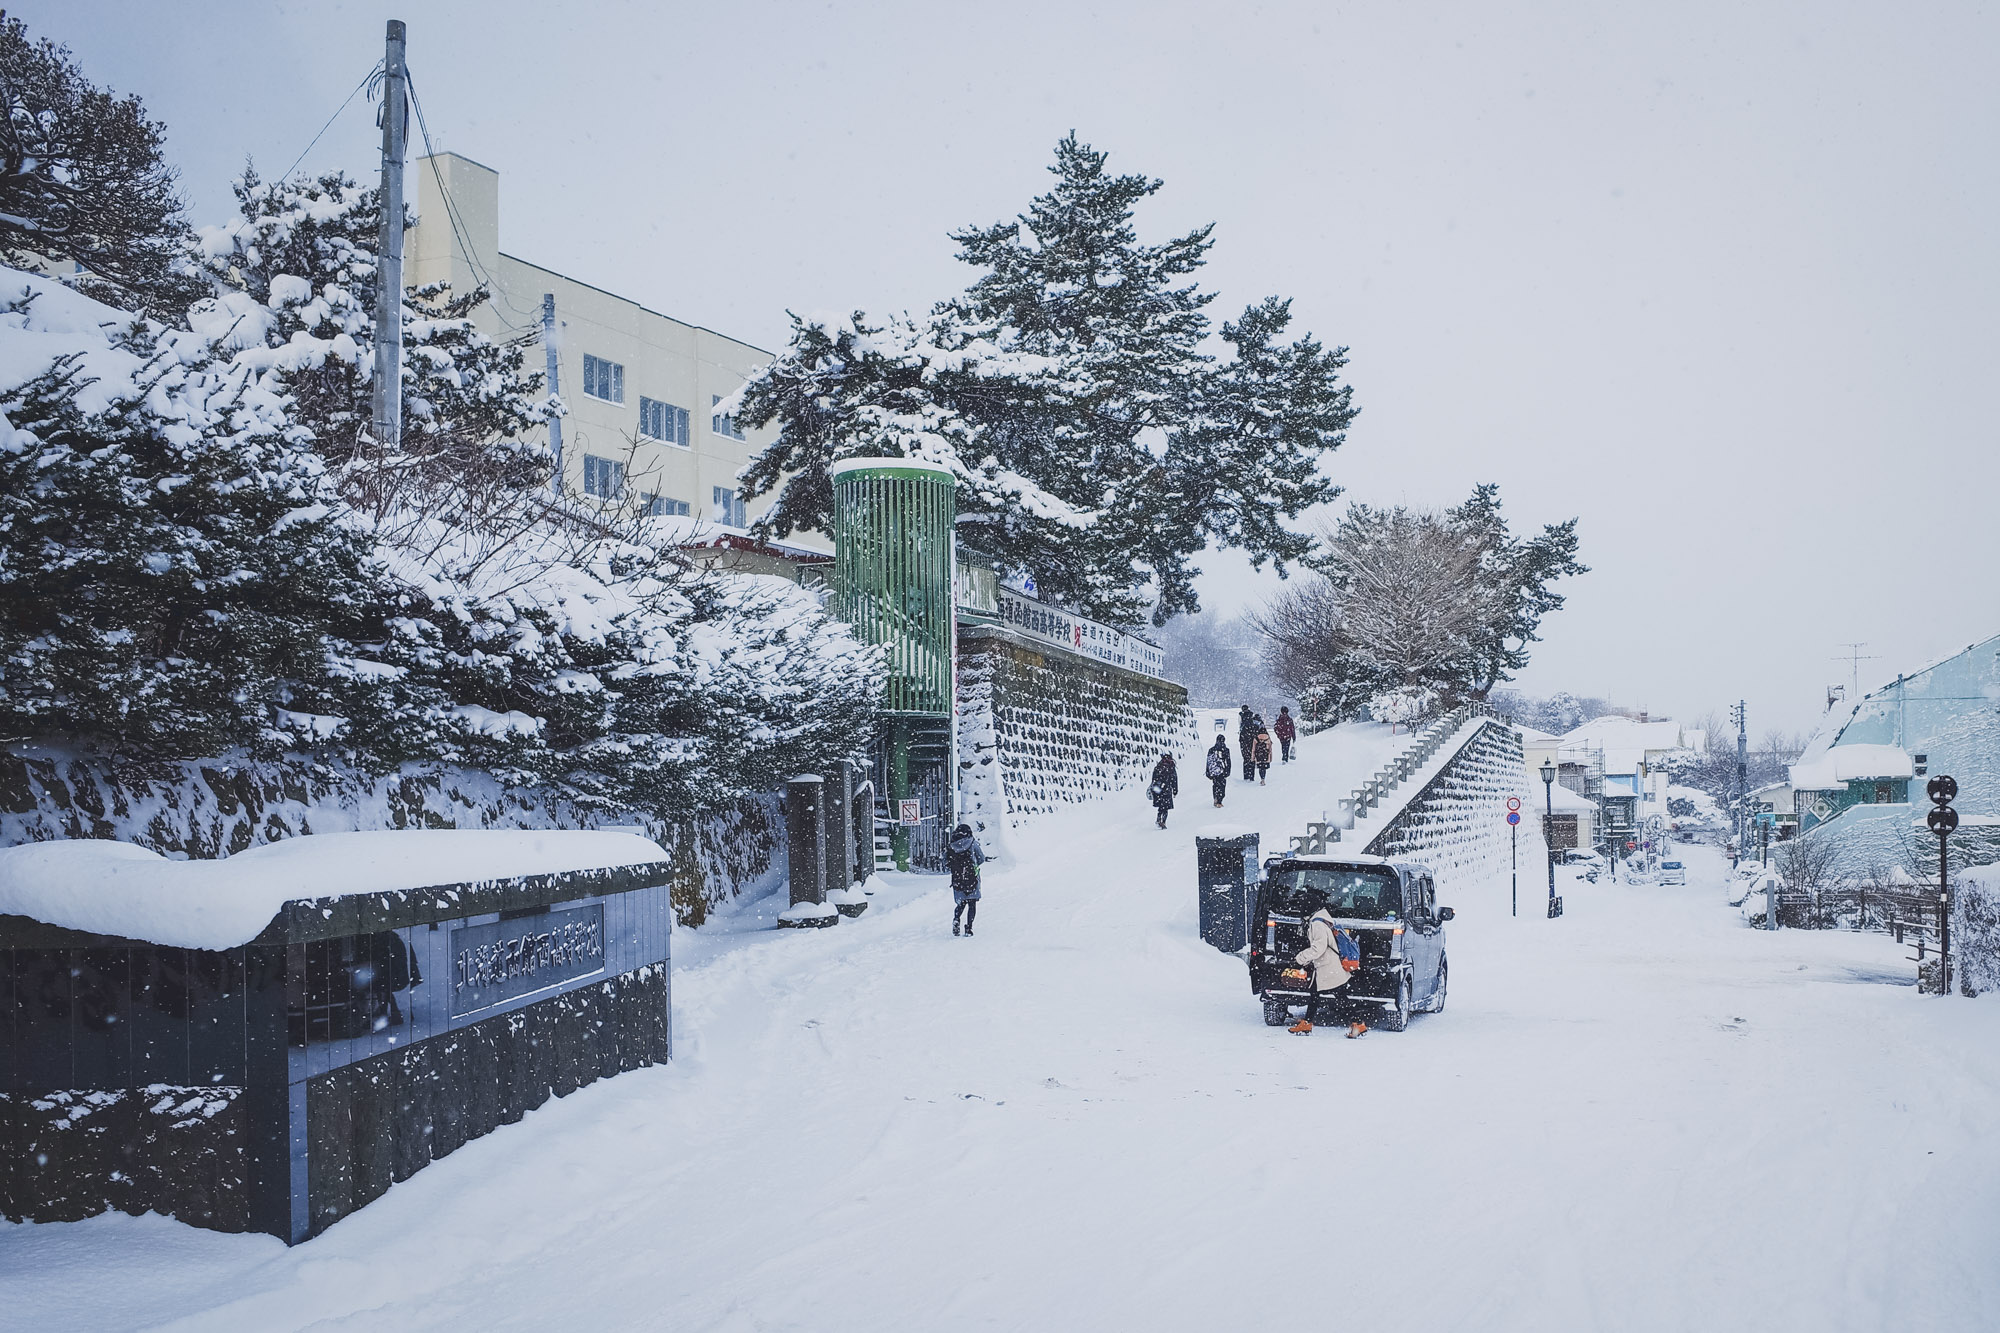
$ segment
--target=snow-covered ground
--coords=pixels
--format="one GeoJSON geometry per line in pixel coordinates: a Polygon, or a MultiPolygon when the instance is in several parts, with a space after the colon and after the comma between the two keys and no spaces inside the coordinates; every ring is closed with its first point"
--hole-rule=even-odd
{"type": "Polygon", "coordinates": [[[1689,847],[1686,887],[1564,883],[1568,915],[1543,920],[1537,842],[1523,837],[1522,917],[1509,919],[1506,874],[1452,898],[1450,1007],[1398,1034],[1292,1036],[1263,1026],[1240,963],[1197,941],[1191,831],[1217,817],[1262,828],[1274,848],[1379,762],[1387,739],[1369,730],[1305,741],[1302,762],[1211,811],[1191,754],[1181,807],[1162,833],[1138,793],[1045,820],[1016,842],[1017,865],[990,873],[976,940],[948,935],[949,895],[936,881],[891,876],[866,916],[825,932],[741,932],[677,942],[675,1063],[589,1087],[463,1148],[302,1248],[117,1215],[64,1226],[0,1227],[0,1306],[20,1328],[187,1328],[1204,1329],[1312,1322],[1434,1329],[1984,1329],[2000,1306],[2000,1005],[1915,995],[1901,950],[1877,936],[1744,930],[1713,852],[1689,847]]]}

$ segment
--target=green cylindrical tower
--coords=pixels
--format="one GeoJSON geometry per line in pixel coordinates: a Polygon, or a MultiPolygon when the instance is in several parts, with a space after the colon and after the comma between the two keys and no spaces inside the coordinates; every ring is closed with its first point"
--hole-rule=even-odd
{"type": "Polygon", "coordinates": [[[915,827],[895,822],[891,838],[900,864],[941,869],[944,839],[953,815],[951,760],[954,671],[953,545],[955,517],[955,478],[943,467],[904,459],[852,459],[833,464],[834,610],[863,641],[882,645],[887,659],[886,726],[876,745],[873,768],[891,820],[898,820],[902,801],[919,800],[923,822],[915,827]]]}

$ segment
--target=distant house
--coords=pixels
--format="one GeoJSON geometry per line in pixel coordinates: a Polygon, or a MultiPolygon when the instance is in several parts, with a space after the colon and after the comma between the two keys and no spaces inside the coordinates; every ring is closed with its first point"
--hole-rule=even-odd
{"type": "Polygon", "coordinates": [[[1795,836],[1798,828],[1798,817],[1795,800],[1795,790],[1789,780],[1770,783],[1752,790],[1746,795],[1753,815],[1768,814],[1772,816],[1772,841],[1783,841],[1795,836]]]}
{"type": "Polygon", "coordinates": [[[1560,783],[1545,793],[1543,807],[1553,804],[1552,816],[1543,808],[1534,812],[1549,820],[1549,844],[1556,849],[1570,848],[1591,849],[1600,844],[1597,803],[1577,794],[1560,783]]]}
{"type": "Polygon", "coordinates": [[[1677,722],[1611,715],[1594,719],[1559,737],[1524,728],[1524,756],[1532,782],[1539,783],[1542,764],[1550,761],[1557,767],[1557,784],[1580,800],[1570,804],[1570,812],[1578,817],[1579,845],[1625,851],[1624,843],[1640,841],[1649,818],[1667,819],[1668,756],[1687,747],[1689,735],[1677,722]]]}
{"type": "Polygon", "coordinates": [[[1800,832],[1808,832],[1853,807],[1865,805],[1909,805],[1914,763],[1911,754],[1898,745],[1860,744],[1830,746],[1822,755],[1790,765],[1790,786],[1794,793],[1794,813],[1800,832]]]}
{"type": "Polygon", "coordinates": [[[1824,726],[1791,771],[1801,832],[1837,840],[1849,872],[1862,874],[1875,867],[1894,868],[1935,849],[1922,820],[1930,805],[1923,791],[1928,778],[1949,773],[1960,787],[1956,803],[1965,826],[1986,826],[2000,818],[2000,635],[1898,677],[1870,692],[1824,726]]]}

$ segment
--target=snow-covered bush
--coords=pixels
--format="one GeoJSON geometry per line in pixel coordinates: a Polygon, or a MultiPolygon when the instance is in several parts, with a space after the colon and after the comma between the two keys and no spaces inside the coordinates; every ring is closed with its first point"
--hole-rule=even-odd
{"type": "Polygon", "coordinates": [[[1404,726],[1408,726],[1438,710],[1438,697],[1435,691],[1421,686],[1404,686],[1375,696],[1367,703],[1367,710],[1372,720],[1404,726]]]}
{"type": "Polygon", "coordinates": [[[1956,958],[1957,980],[1962,993],[1974,995],[2000,989],[2000,863],[1967,869],[1953,889],[1952,945],[1956,958]]]}

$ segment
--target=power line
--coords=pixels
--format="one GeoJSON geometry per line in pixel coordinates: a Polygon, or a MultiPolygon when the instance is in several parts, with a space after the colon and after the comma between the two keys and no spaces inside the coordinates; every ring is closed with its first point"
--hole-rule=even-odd
{"type": "MultiPolygon", "coordinates": [[[[433,177],[444,205],[448,224],[469,268],[495,298],[524,319],[534,319],[531,314],[514,305],[475,254],[467,236],[469,229],[465,225],[437,164],[437,155],[413,76],[409,80],[410,94],[433,177]]],[[[513,333],[532,333],[536,326],[517,324],[500,314],[501,322],[513,333]]]]}
{"type": "Polygon", "coordinates": [[[298,167],[339,117],[359,94],[373,82],[383,66],[378,60],[328,119],[290,166],[278,179],[277,183],[282,184],[298,167]]]}

